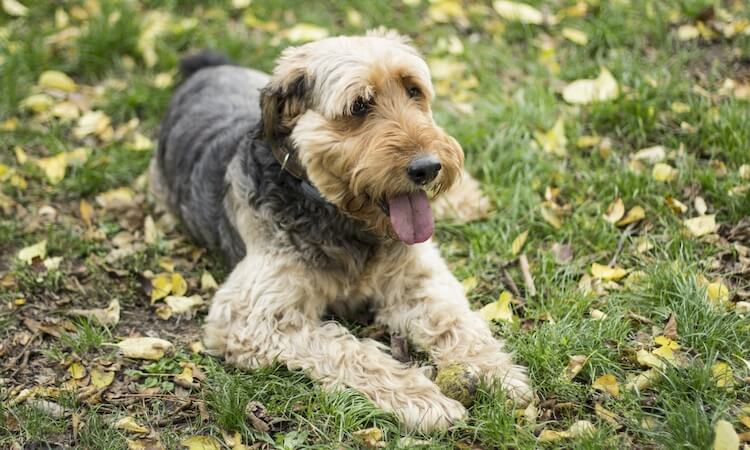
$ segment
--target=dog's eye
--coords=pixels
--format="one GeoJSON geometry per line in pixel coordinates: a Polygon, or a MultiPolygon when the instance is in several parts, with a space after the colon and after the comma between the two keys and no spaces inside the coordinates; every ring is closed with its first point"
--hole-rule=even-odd
{"type": "Polygon", "coordinates": [[[408,89],[407,87],[407,92],[410,98],[417,98],[422,96],[422,93],[420,89],[416,87],[409,87],[408,89]]]}
{"type": "Polygon", "coordinates": [[[355,116],[362,116],[369,112],[372,105],[370,102],[359,96],[354,102],[351,107],[351,114],[355,116]]]}

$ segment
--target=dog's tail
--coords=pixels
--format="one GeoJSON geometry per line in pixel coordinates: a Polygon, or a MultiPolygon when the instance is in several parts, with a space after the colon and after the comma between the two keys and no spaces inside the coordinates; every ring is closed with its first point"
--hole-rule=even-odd
{"type": "Polygon", "coordinates": [[[227,56],[220,53],[208,50],[205,50],[182,58],[180,62],[180,71],[183,77],[183,81],[187,79],[195,73],[204,68],[208,67],[233,64],[232,62],[227,56]]]}

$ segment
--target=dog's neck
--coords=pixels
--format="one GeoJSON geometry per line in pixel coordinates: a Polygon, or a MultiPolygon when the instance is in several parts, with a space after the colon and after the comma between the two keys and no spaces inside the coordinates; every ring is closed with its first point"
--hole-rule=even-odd
{"type": "Polygon", "coordinates": [[[321,201],[325,201],[325,199],[315,186],[311,183],[306,171],[299,160],[297,151],[288,139],[282,140],[275,140],[270,143],[272,154],[281,166],[281,169],[300,181],[303,192],[312,199],[321,201]]]}

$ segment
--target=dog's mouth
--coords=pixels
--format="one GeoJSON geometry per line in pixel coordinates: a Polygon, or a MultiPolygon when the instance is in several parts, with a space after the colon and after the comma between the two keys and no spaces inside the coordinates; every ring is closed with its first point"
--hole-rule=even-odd
{"type": "Polygon", "coordinates": [[[379,207],[389,218],[394,231],[400,240],[409,245],[425,242],[432,236],[434,229],[434,222],[431,207],[427,194],[423,189],[418,191],[400,194],[387,199],[383,198],[378,203],[379,207]]]}

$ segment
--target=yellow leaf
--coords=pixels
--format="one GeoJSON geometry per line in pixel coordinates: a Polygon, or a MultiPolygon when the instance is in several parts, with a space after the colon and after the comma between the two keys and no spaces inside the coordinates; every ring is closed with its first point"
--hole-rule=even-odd
{"type": "Polygon", "coordinates": [[[632,159],[641,161],[645,161],[653,164],[658,163],[666,159],[666,150],[664,146],[659,145],[641,149],[631,156],[632,159]]]}
{"type": "Polygon", "coordinates": [[[616,200],[609,205],[607,211],[604,215],[604,220],[610,223],[614,223],[620,220],[624,216],[625,210],[624,204],[621,198],[617,198],[616,200]]]}
{"type": "Polygon", "coordinates": [[[585,79],[577,80],[567,85],[563,90],[563,99],[569,103],[581,105],[611,100],[619,97],[619,86],[616,80],[606,68],[602,67],[600,71],[600,75],[595,79],[585,79]]]}
{"type": "Polygon", "coordinates": [[[89,111],[80,117],[76,126],[73,130],[74,136],[78,139],[82,139],[90,135],[103,136],[109,130],[111,130],[111,119],[103,111],[89,111]]]}
{"type": "Polygon", "coordinates": [[[14,149],[14,153],[16,157],[17,162],[22,165],[26,163],[28,161],[28,157],[24,150],[19,146],[15,146],[14,149]]]}
{"type": "Polygon", "coordinates": [[[367,448],[372,449],[384,447],[382,440],[383,436],[382,430],[376,427],[372,427],[367,429],[359,430],[352,433],[353,438],[358,441],[362,442],[367,448]]]}
{"type": "Polygon", "coordinates": [[[692,111],[691,110],[690,106],[682,102],[677,101],[672,103],[670,107],[672,111],[678,114],[682,114],[685,113],[692,111]]]}
{"type": "Polygon", "coordinates": [[[687,206],[678,200],[674,198],[670,195],[664,197],[667,204],[676,214],[681,214],[687,211],[687,206]]]}
{"type": "Polygon", "coordinates": [[[168,273],[163,273],[158,275],[151,280],[152,289],[151,292],[151,302],[153,305],[154,302],[167,296],[172,292],[172,274],[168,273]]]}
{"type": "Polygon", "coordinates": [[[132,432],[137,433],[147,433],[150,431],[141,425],[131,416],[127,416],[118,420],[115,424],[115,428],[121,429],[132,432]]]}
{"type": "Polygon", "coordinates": [[[678,176],[678,171],[674,168],[668,164],[662,163],[658,163],[654,165],[652,172],[652,177],[657,181],[662,182],[666,182],[674,180],[678,176]]]}
{"type": "Polygon", "coordinates": [[[189,297],[181,296],[168,296],[164,299],[165,303],[169,306],[173,314],[186,314],[190,315],[204,303],[202,299],[199,295],[194,295],[189,297]]]}
{"type": "Polygon", "coordinates": [[[610,267],[596,263],[593,263],[591,267],[591,272],[593,277],[599,279],[606,281],[616,281],[625,277],[629,272],[628,270],[615,266],[616,267],[610,267]]]}
{"type": "Polygon", "coordinates": [[[92,205],[86,200],[82,199],[79,204],[79,210],[81,218],[88,228],[92,226],[92,220],[94,212],[92,205]]]}
{"type": "Polygon", "coordinates": [[[565,156],[567,153],[567,138],[565,134],[564,121],[562,117],[559,117],[551,129],[545,132],[535,132],[535,140],[540,144],[544,151],[559,156],[565,156]]]}
{"type": "Polygon", "coordinates": [[[617,428],[621,426],[619,422],[620,418],[617,414],[607,409],[600,404],[596,403],[594,408],[596,416],[598,416],[611,425],[617,428]]]}
{"type": "Polygon", "coordinates": [[[97,195],[96,202],[105,209],[110,210],[119,210],[131,206],[134,200],[135,194],[129,187],[120,187],[97,195]]]}
{"type": "Polygon", "coordinates": [[[85,317],[95,321],[104,326],[112,326],[118,324],[120,317],[120,305],[118,299],[113,299],[106,308],[82,309],[77,309],[69,310],[67,314],[71,315],[85,317]]]}
{"type": "Polygon", "coordinates": [[[700,237],[708,234],[713,233],[718,229],[715,220],[715,215],[711,215],[706,215],[684,220],[683,222],[690,234],[695,237],[700,237]]]}
{"type": "Polygon", "coordinates": [[[17,129],[19,124],[19,120],[15,117],[12,117],[8,119],[1,122],[0,123],[0,130],[5,131],[13,131],[17,129]]]}
{"type": "Polygon", "coordinates": [[[561,32],[562,36],[570,41],[579,45],[583,46],[587,45],[588,41],[588,37],[586,33],[580,30],[568,27],[564,27],[561,32]]]}
{"type": "Polygon", "coordinates": [[[654,343],[661,347],[665,347],[672,350],[676,350],[680,349],[680,345],[675,341],[665,336],[661,335],[654,338],[654,343]]]}
{"type": "Polygon", "coordinates": [[[67,158],[65,153],[60,153],[56,155],[49,157],[37,159],[35,162],[42,170],[45,174],[50,184],[57,184],[64,178],[67,165],[67,158]]]}
{"type": "Polygon", "coordinates": [[[497,320],[509,322],[513,321],[513,313],[510,306],[512,298],[512,294],[504,290],[500,295],[497,301],[484,306],[479,312],[480,316],[487,321],[497,320]]]}
{"type": "Polygon", "coordinates": [[[739,450],[740,446],[740,440],[731,423],[725,420],[718,420],[714,428],[715,436],[713,446],[713,450],[739,450]]]}
{"type": "Polygon", "coordinates": [[[218,285],[211,273],[204,271],[201,276],[200,283],[200,291],[204,292],[217,289],[218,285]]]}
{"type": "Polygon", "coordinates": [[[19,259],[27,264],[31,264],[34,258],[44,259],[46,255],[46,247],[47,241],[43,240],[35,244],[21,249],[18,253],[18,259],[19,259]]]}
{"type": "Polygon", "coordinates": [[[108,386],[113,382],[115,375],[115,371],[105,371],[98,367],[94,367],[91,371],[91,384],[97,388],[102,389],[108,386]]]}
{"type": "Polygon", "coordinates": [[[634,378],[626,384],[626,390],[634,390],[641,391],[650,388],[653,383],[661,377],[661,374],[654,368],[652,368],[643,372],[634,378]]]}
{"type": "Polygon", "coordinates": [[[580,148],[588,148],[593,147],[599,145],[602,140],[603,139],[599,136],[584,135],[579,137],[576,142],[576,146],[580,148]]]}
{"type": "Polygon", "coordinates": [[[137,359],[156,360],[160,359],[169,351],[173,350],[173,345],[169,342],[163,339],[147,337],[138,337],[134,338],[127,338],[117,344],[123,353],[125,357],[137,359]]]}
{"type": "Polygon", "coordinates": [[[55,104],[51,112],[53,116],[58,118],[64,121],[71,121],[80,118],[79,108],[73,103],[69,101],[65,101],[60,103],[55,104]]]}
{"type": "Polygon", "coordinates": [[[662,369],[666,366],[664,361],[652,353],[644,349],[640,349],[642,350],[638,350],[636,355],[638,363],[644,366],[649,367],[653,369],[662,369]]]}
{"type": "Polygon", "coordinates": [[[69,76],[62,72],[53,70],[49,70],[42,73],[39,78],[38,84],[41,88],[57,90],[67,92],[74,92],[77,88],[76,84],[69,76]]]}
{"type": "Polygon", "coordinates": [[[625,217],[620,220],[615,224],[618,226],[625,226],[630,224],[645,219],[645,210],[640,206],[635,206],[629,210],[625,216],[625,217]]]}
{"type": "Polygon", "coordinates": [[[512,253],[514,256],[520,253],[527,239],[529,231],[527,230],[517,236],[512,243],[511,248],[512,253]]]}
{"type": "Polygon", "coordinates": [[[579,420],[574,423],[569,429],[570,436],[574,438],[578,438],[593,434],[595,432],[595,428],[593,424],[586,420],[579,420]]]}
{"type": "Polygon", "coordinates": [[[701,196],[697,196],[694,200],[694,204],[696,211],[700,216],[705,215],[705,214],[707,210],[707,206],[705,201],[701,196]]]}
{"type": "Polygon", "coordinates": [[[72,379],[77,380],[82,379],[86,374],[86,369],[78,362],[73,362],[68,368],[68,373],[70,374],[72,379]]]}
{"type": "Polygon", "coordinates": [[[432,2],[428,10],[428,15],[434,22],[445,23],[449,22],[452,18],[465,16],[461,3],[456,0],[441,0],[432,2]]]}
{"type": "Polygon", "coordinates": [[[28,8],[16,0],[2,0],[2,8],[8,15],[18,17],[26,16],[28,13],[28,8]]]}
{"type": "Polygon", "coordinates": [[[682,41],[686,41],[695,39],[699,37],[700,33],[697,27],[687,24],[679,27],[677,31],[677,36],[678,40],[682,41]]]}
{"type": "Polygon", "coordinates": [[[132,440],[130,439],[126,439],[128,450],[164,450],[163,445],[158,440],[150,439],[136,439],[132,440]]]}
{"type": "Polygon", "coordinates": [[[28,97],[23,100],[20,104],[21,107],[36,113],[41,113],[46,111],[50,109],[54,104],[54,100],[49,95],[45,94],[36,94],[28,97]]]}
{"type": "Polygon", "coordinates": [[[565,431],[558,431],[546,429],[543,429],[540,433],[538,437],[538,441],[543,443],[547,443],[559,441],[565,439],[567,439],[571,437],[569,432],[565,431]]]}
{"type": "Polygon", "coordinates": [[[500,16],[508,20],[537,25],[542,24],[544,20],[543,14],[537,9],[527,4],[518,2],[497,0],[493,3],[493,7],[500,16]]]}
{"type": "MultiPolygon", "coordinates": [[[[739,417],[740,422],[741,422],[745,427],[750,428],[750,416],[746,415],[744,415],[739,417]]],[[[744,411],[748,409],[747,405],[743,410],[744,411]]]]}
{"type": "Polygon", "coordinates": [[[478,281],[476,277],[474,276],[470,276],[466,278],[461,282],[465,295],[471,292],[478,285],[478,281]]]}
{"type": "Polygon", "coordinates": [[[319,40],[328,37],[328,31],[324,28],[315,25],[304,23],[300,23],[281,32],[279,36],[293,43],[300,43],[319,40]]]}
{"type": "Polygon", "coordinates": [[[174,378],[175,383],[181,386],[185,387],[189,387],[193,385],[193,370],[190,366],[185,366],[180,374],[176,375],[174,378]]]}
{"type": "Polygon", "coordinates": [[[744,164],[742,165],[741,165],[738,171],[740,178],[747,180],[750,180],[750,164],[744,164]]]}
{"type": "Polygon", "coordinates": [[[542,204],[540,211],[543,218],[546,222],[556,229],[562,229],[562,222],[558,214],[553,210],[543,205],[542,204]]]}
{"type": "Polygon", "coordinates": [[[712,365],[712,371],[713,377],[715,382],[718,387],[729,388],[733,386],[734,382],[733,370],[727,363],[723,362],[718,362],[712,365]]]}
{"type": "Polygon", "coordinates": [[[183,440],[180,444],[185,447],[187,447],[187,450],[220,450],[221,446],[219,442],[214,438],[210,436],[193,436],[183,440]]]}
{"type": "Polygon", "coordinates": [[[576,375],[580,373],[588,359],[588,357],[584,355],[574,355],[569,358],[569,362],[565,369],[564,368],[563,377],[569,380],[574,379],[576,375]]]}
{"type": "Polygon", "coordinates": [[[614,397],[619,397],[619,384],[616,378],[613,374],[605,374],[596,379],[592,384],[592,388],[608,393],[614,397]]]}
{"type": "Polygon", "coordinates": [[[183,277],[178,273],[174,272],[171,276],[171,291],[174,295],[179,296],[183,296],[187,291],[187,284],[183,277]]]}
{"type": "Polygon", "coordinates": [[[706,285],[706,292],[708,297],[713,303],[718,304],[725,304],[729,302],[729,292],[728,288],[725,284],[720,281],[712,282],[706,285]]]}

